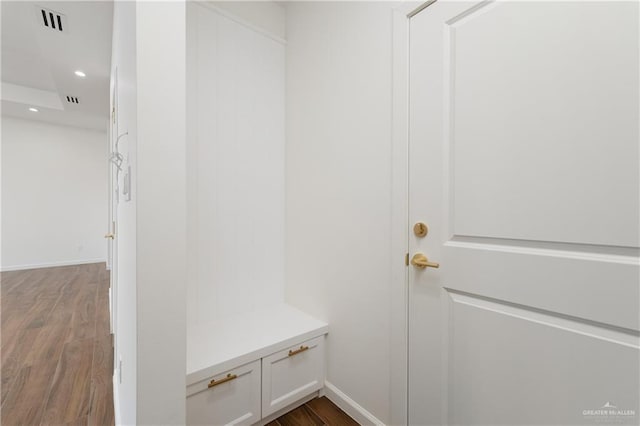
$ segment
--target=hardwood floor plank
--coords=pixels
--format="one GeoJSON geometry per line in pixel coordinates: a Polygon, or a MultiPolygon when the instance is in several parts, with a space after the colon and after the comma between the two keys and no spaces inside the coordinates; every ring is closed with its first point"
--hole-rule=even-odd
{"type": "Polygon", "coordinates": [[[70,321],[72,317],[72,313],[68,313],[65,317],[54,322],[48,323],[41,328],[28,354],[24,358],[24,364],[30,365],[48,359],[59,359],[66,341],[71,331],[70,321]]]}
{"type": "Polygon", "coordinates": [[[27,270],[25,271],[14,271],[4,272],[0,273],[0,278],[2,282],[3,291],[7,293],[12,292],[29,285],[36,281],[40,278],[37,270],[27,270]]]}
{"type": "MultiPolygon", "coordinates": [[[[27,329],[17,332],[17,335],[10,344],[3,344],[2,351],[2,366],[0,374],[1,378],[1,400],[3,404],[10,388],[11,383],[16,379],[16,376],[23,366],[23,362],[26,357],[33,347],[37,336],[40,332],[40,329],[27,329]]],[[[2,339],[5,340],[5,331],[2,329],[2,339]]],[[[52,366],[55,370],[55,365],[52,366]]]]}
{"type": "Polygon", "coordinates": [[[109,283],[108,282],[101,285],[101,289],[101,290],[97,292],[97,302],[96,304],[99,308],[96,315],[96,326],[95,336],[97,340],[104,336],[111,336],[110,325],[110,314],[108,309],[109,303],[109,292],[108,294],[109,283]],[[107,290],[102,290],[104,287],[107,290]],[[102,308],[106,306],[106,309],[102,308]]]}
{"type": "Polygon", "coordinates": [[[43,419],[43,424],[58,424],[72,421],[80,417],[87,416],[89,412],[91,373],[93,354],[94,339],[86,339],[84,340],[75,340],[65,343],[64,348],[53,379],[43,419]]]}
{"type": "Polygon", "coordinates": [[[58,294],[45,294],[44,292],[30,295],[29,297],[30,301],[28,309],[21,314],[15,317],[21,319],[20,326],[27,328],[38,328],[44,325],[45,320],[49,313],[54,307],[58,298],[58,294]]]}
{"type": "Polygon", "coordinates": [[[358,423],[325,397],[317,398],[310,401],[306,404],[325,424],[330,425],[358,426],[358,423]]]}
{"type": "Polygon", "coordinates": [[[76,299],[83,289],[83,283],[82,278],[75,274],[68,277],[59,291],[59,296],[55,306],[54,307],[47,318],[48,321],[55,321],[63,318],[70,313],[73,314],[76,308],[75,305],[77,301],[76,299]]]}
{"type": "Polygon", "coordinates": [[[88,417],[84,416],[69,422],[67,422],[61,425],[62,426],[87,426],[88,424],[88,417]]]}
{"type": "Polygon", "coordinates": [[[96,340],[94,347],[94,351],[92,369],[92,381],[97,384],[103,386],[112,385],[113,365],[113,354],[111,336],[108,335],[96,340]]]}
{"type": "Polygon", "coordinates": [[[113,395],[111,390],[112,386],[104,385],[96,382],[92,382],[90,400],[90,410],[87,424],[91,426],[114,426],[115,424],[113,405],[113,395]]]}
{"type": "Polygon", "coordinates": [[[325,423],[311,410],[305,405],[302,405],[294,410],[277,419],[277,420],[281,426],[321,426],[325,423]]]}
{"type": "Polygon", "coordinates": [[[1,422],[3,426],[24,425],[39,425],[44,411],[44,404],[42,403],[46,398],[49,388],[50,383],[53,378],[56,364],[56,360],[51,360],[43,363],[24,367],[18,372],[17,376],[8,391],[2,405],[1,416],[1,422]]]}
{"type": "Polygon", "coordinates": [[[338,407],[325,397],[316,398],[270,422],[265,426],[315,426],[319,425],[336,426],[358,426],[359,424],[338,407]]]}
{"type": "Polygon", "coordinates": [[[81,291],[75,298],[76,309],[74,309],[69,340],[92,338],[95,338],[96,314],[96,294],[97,296],[96,287],[92,285],[84,287],[81,291]]]}

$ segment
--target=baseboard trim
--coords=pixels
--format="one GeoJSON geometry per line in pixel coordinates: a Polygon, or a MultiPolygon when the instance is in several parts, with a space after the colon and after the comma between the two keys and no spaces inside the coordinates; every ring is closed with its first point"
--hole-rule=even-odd
{"type": "Polygon", "coordinates": [[[385,426],[385,424],[353,400],[335,386],[326,380],[324,389],[326,397],[355,420],[362,425],[368,425],[385,426]]]}
{"type": "Polygon", "coordinates": [[[120,411],[119,401],[118,384],[116,379],[116,375],[115,373],[112,377],[113,385],[113,394],[114,408],[114,412],[115,426],[120,426],[121,424],[120,411]]]}
{"type": "Polygon", "coordinates": [[[37,269],[53,267],[68,266],[87,264],[98,263],[105,263],[107,259],[90,259],[86,260],[82,260],[64,261],[44,263],[37,264],[17,265],[4,267],[0,267],[1,272],[15,271],[22,270],[37,269]]]}

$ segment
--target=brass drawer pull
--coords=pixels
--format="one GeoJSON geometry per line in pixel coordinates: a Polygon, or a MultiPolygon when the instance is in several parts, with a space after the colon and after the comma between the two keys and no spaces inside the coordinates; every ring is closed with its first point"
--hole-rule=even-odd
{"type": "Polygon", "coordinates": [[[228,375],[224,378],[217,380],[211,380],[209,384],[208,383],[208,388],[212,388],[213,387],[219,385],[223,383],[228,382],[237,378],[237,374],[226,374],[228,375]]]}
{"type": "Polygon", "coordinates": [[[290,357],[305,351],[309,349],[309,347],[307,346],[301,345],[299,349],[295,350],[289,350],[288,356],[290,357]]]}

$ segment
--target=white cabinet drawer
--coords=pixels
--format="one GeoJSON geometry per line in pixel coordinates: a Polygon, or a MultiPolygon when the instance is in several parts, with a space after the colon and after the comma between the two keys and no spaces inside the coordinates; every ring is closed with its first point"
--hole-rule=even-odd
{"type": "Polygon", "coordinates": [[[193,384],[187,387],[187,425],[249,425],[261,420],[261,383],[260,360],[253,362],[193,384]]]}
{"type": "Polygon", "coordinates": [[[262,416],[265,417],[294,402],[322,388],[324,384],[324,336],[320,336],[268,356],[262,359],[262,416]]]}

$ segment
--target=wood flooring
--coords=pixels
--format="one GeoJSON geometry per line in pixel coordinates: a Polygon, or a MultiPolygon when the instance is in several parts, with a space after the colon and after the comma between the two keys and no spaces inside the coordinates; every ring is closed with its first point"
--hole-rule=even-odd
{"type": "Polygon", "coordinates": [[[312,400],[292,411],[267,424],[266,426],[358,426],[359,424],[334,404],[327,397],[321,397],[312,400]]]}
{"type": "Polygon", "coordinates": [[[109,275],[103,263],[0,273],[1,339],[1,422],[2,426],[19,425],[114,425],[112,381],[113,361],[112,339],[110,334],[108,301],[109,275]]]}

